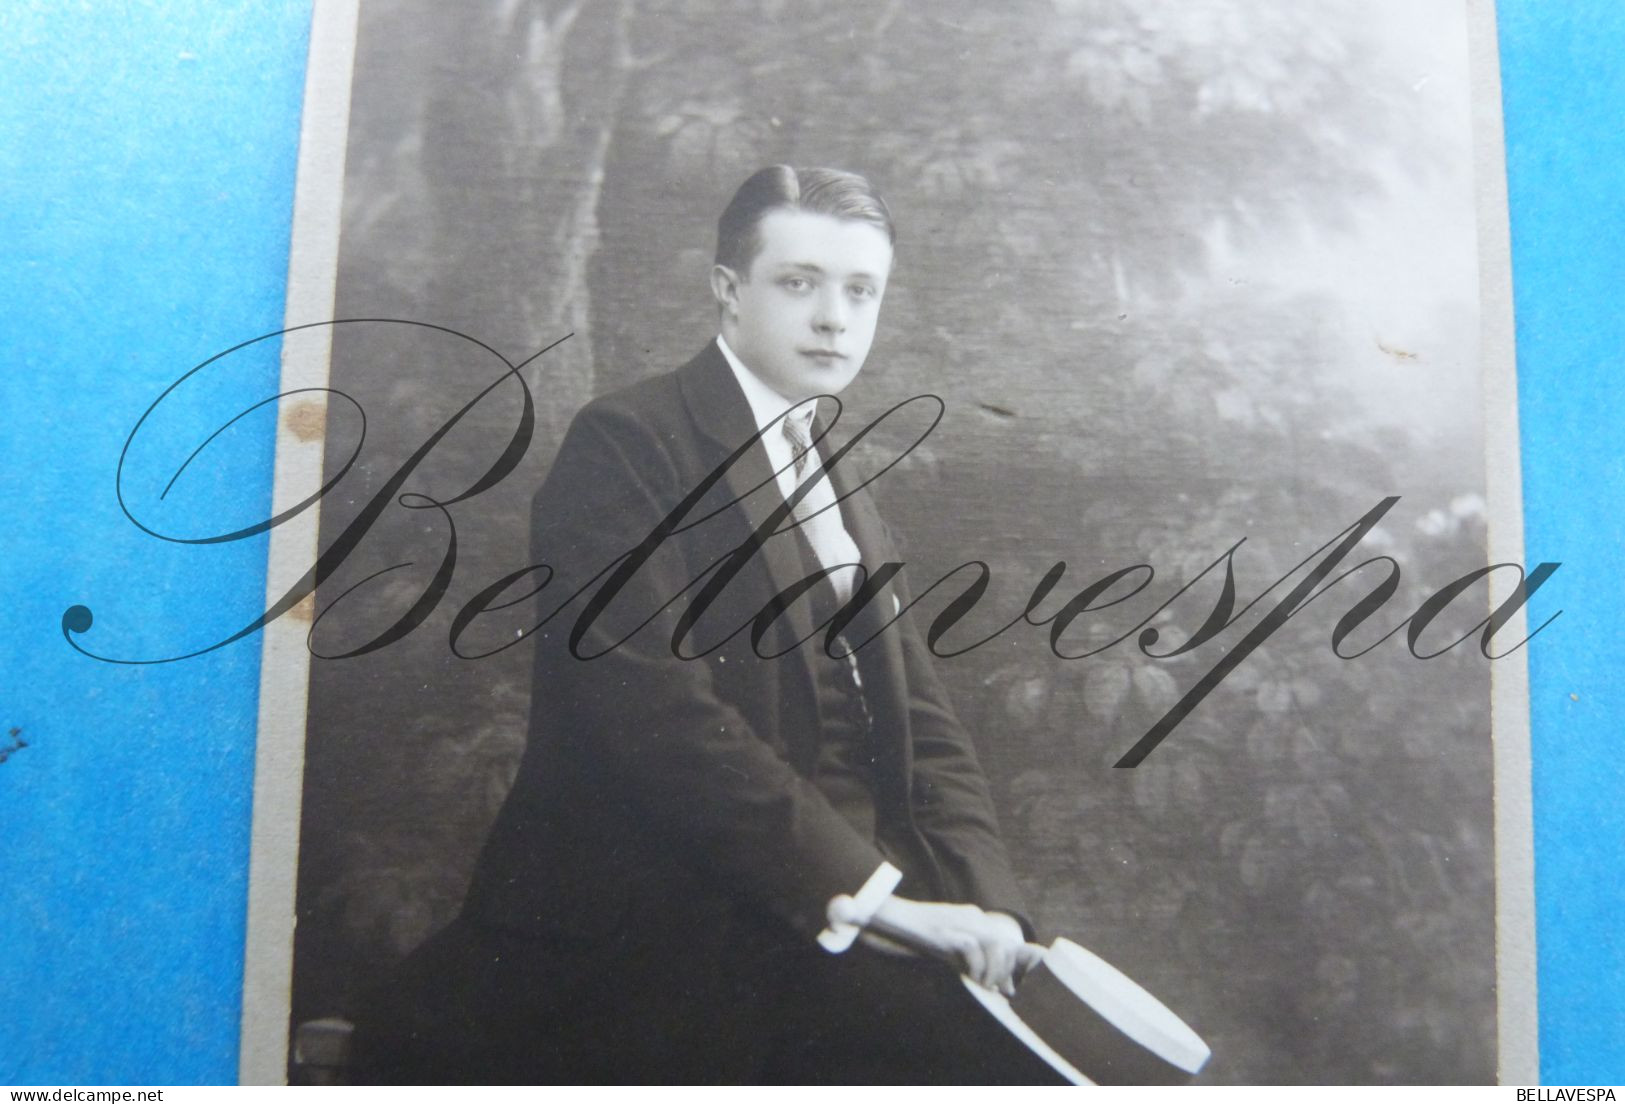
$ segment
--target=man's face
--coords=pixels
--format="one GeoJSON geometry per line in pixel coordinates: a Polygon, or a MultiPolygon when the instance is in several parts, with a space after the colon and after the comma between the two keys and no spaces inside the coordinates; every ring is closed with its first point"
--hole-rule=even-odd
{"type": "Polygon", "coordinates": [[[737,356],[769,386],[795,403],[819,394],[838,394],[858,375],[872,343],[893,252],[885,232],[870,223],[785,208],[769,213],[759,225],[763,246],[743,278],[720,265],[713,271],[713,286],[723,309],[723,336],[737,356]]]}

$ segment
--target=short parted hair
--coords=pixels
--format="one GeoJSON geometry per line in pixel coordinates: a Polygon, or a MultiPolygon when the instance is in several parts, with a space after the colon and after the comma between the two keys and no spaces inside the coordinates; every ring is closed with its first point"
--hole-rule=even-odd
{"type": "Polygon", "coordinates": [[[768,214],[779,209],[799,210],[870,223],[883,231],[894,247],[897,238],[889,207],[868,179],[858,174],[830,168],[799,168],[776,164],[756,171],[741,184],[719,219],[715,263],[732,269],[743,278],[762,248],[760,225],[768,214]]]}

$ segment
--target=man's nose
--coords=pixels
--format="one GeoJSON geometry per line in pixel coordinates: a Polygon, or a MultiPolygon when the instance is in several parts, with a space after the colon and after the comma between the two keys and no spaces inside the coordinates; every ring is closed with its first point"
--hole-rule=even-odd
{"type": "Polygon", "coordinates": [[[838,334],[845,331],[847,319],[845,303],[838,294],[824,294],[819,297],[818,304],[813,320],[814,329],[819,333],[838,334]]]}

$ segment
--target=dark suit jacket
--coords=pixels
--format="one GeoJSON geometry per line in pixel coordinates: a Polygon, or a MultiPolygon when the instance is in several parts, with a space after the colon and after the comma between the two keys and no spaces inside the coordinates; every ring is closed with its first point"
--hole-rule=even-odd
{"type": "MultiPolygon", "coordinates": [[[[578,414],[535,501],[533,550],[556,573],[541,595],[543,614],[585,586],[582,596],[538,631],[531,739],[516,780],[486,844],[460,922],[503,934],[501,948],[485,951],[527,1008],[568,1008],[533,1037],[571,1070],[567,1053],[606,1033],[667,1074],[712,1041],[705,1075],[749,1077],[750,1041],[769,1029],[773,963],[811,948],[832,895],[856,892],[884,855],[833,808],[811,780],[821,733],[810,662],[832,662],[813,644],[791,648],[815,629],[805,601],[793,603],[751,640],[759,613],[806,574],[788,519],[769,537],[763,525],[783,503],[762,445],[752,442],[758,427],[715,342],[682,368],[593,401],[578,414]],[[686,660],[673,656],[672,640],[684,610],[730,556],[737,567],[685,640],[686,660]],[[578,614],[617,564],[629,573],[615,597],[586,627],[573,656],[568,645],[578,614]],[[648,556],[632,570],[626,554],[647,542],[648,556]]],[[[906,614],[857,653],[878,742],[876,804],[881,836],[909,843],[904,893],[1021,913],[1021,905],[971,740],[956,719],[921,638],[906,614]]],[[[857,489],[849,460],[830,470],[846,524],[870,570],[899,558],[866,490],[857,489]]],[[[870,601],[851,633],[862,640],[910,601],[896,577],[870,601]]]]}

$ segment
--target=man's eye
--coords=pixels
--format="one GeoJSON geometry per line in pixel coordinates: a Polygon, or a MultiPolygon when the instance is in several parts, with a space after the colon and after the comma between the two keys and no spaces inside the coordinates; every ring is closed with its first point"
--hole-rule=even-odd
{"type": "Polygon", "coordinates": [[[876,293],[874,288],[866,285],[854,285],[849,288],[849,292],[853,297],[863,299],[873,298],[876,293]]]}
{"type": "Polygon", "coordinates": [[[806,290],[811,287],[810,281],[802,277],[789,277],[783,281],[783,286],[787,289],[793,291],[801,291],[806,290]]]}

